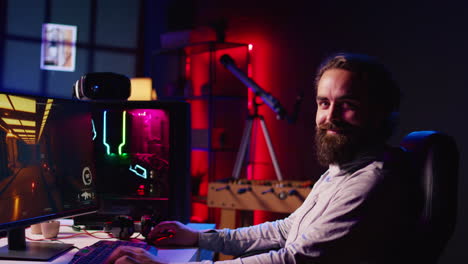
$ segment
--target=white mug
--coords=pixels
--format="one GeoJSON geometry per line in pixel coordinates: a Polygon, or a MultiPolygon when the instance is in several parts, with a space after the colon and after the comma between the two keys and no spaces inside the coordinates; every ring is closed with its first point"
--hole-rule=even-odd
{"type": "Polygon", "coordinates": [[[58,221],[47,221],[49,222],[45,222],[41,223],[41,230],[44,237],[44,238],[48,239],[57,237],[60,227],[60,222],[58,221]]]}

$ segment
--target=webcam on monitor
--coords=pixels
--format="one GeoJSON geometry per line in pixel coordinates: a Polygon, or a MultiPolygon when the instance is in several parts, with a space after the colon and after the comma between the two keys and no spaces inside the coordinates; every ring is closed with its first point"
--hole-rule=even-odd
{"type": "Polygon", "coordinates": [[[93,73],[88,73],[80,77],[81,78],[75,82],[73,89],[73,97],[83,100],[125,100],[130,97],[131,89],[130,79],[125,75],[109,72],[97,72],[93,73]]]}

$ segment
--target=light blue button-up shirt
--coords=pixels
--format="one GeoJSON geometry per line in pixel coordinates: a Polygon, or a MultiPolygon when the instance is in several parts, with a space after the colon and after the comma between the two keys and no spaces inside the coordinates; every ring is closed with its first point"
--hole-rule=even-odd
{"type": "MultiPolygon", "coordinates": [[[[379,198],[390,194],[382,195],[381,186],[387,172],[383,168],[384,162],[375,156],[365,156],[350,164],[339,167],[335,165],[331,165],[315,184],[303,204],[287,218],[280,220],[244,228],[216,230],[199,234],[199,247],[231,255],[241,255],[249,251],[266,250],[272,249],[267,252],[247,257],[224,261],[215,262],[228,264],[235,263],[251,264],[270,263],[276,264],[285,263],[334,263],[338,260],[342,263],[354,263],[365,255],[373,243],[381,243],[383,231],[392,229],[384,224],[389,208],[385,208],[386,204],[379,198]]],[[[203,264],[212,263],[203,260],[203,264]]]]}

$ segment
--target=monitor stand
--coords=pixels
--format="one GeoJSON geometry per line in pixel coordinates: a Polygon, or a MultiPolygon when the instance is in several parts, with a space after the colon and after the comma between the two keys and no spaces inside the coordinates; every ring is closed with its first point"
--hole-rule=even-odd
{"type": "Polygon", "coordinates": [[[21,260],[42,261],[46,261],[51,259],[66,251],[70,250],[74,246],[71,244],[58,243],[46,242],[26,242],[25,237],[25,228],[16,228],[8,231],[8,245],[4,246],[0,248],[0,259],[21,260]]]}

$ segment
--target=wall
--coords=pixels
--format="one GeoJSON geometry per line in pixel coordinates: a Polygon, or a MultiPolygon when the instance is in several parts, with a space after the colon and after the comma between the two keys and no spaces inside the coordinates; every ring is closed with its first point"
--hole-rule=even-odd
{"type": "MultiPolygon", "coordinates": [[[[404,93],[400,126],[391,141],[394,145],[408,132],[416,130],[439,130],[455,136],[460,152],[459,203],[459,216],[455,233],[439,263],[457,263],[468,256],[464,245],[468,244],[468,209],[466,188],[468,183],[464,176],[468,171],[468,167],[464,162],[468,148],[467,125],[463,118],[467,111],[464,106],[468,94],[465,62],[468,56],[465,50],[468,43],[467,26],[468,4],[432,1],[282,1],[276,4],[272,1],[231,1],[197,0],[194,26],[206,25],[224,18],[228,21],[227,41],[254,43],[253,66],[254,78],[263,87],[279,98],[287,109],[292,109],[295,97],[301,90],[305,90],[305,99],[299,121],[293,125],[276,120],[271,110],[265,106],[261,111],[265,116],[283,173],[287,179],[300,179],[315,178],[324,170],[314,162],[313,143],[315,105],[312,90],[314,72],[321,59],[333,52],[340,51],[362,52],[379,57],[393,72],[404,93]]],[[[260,163],[258,170],[266,177],[275,179],[268,156],[260,153],[259,158],[270,164],[260,163]]]]}
{"type": "Polygon", "coordinates": [[[142,66],[138,68],[139,63],[138,51],[140,31],[141,27],[139,17],[143,1],[121,0],[91,0],[68,2],[57,0],[8,0],[2,2],[1,10],[2,20],[0,34],[0,89],[24,93],[37,94],[67,98],[71,97],[73,84],[81,76],[88,72],[103,72],[107,71],[119,73],[132,77],[142,74],[142,66]],[[40,69],[41,31],[43,23],[54,23],[78,26],[76,50],[76,66],[74,72],[56,71],[46,71],[40,69]]]}

